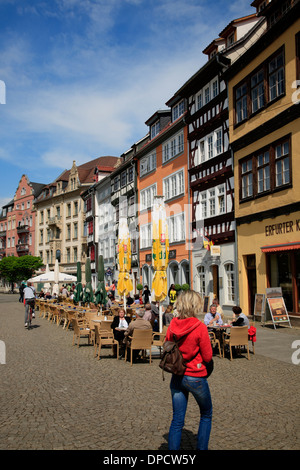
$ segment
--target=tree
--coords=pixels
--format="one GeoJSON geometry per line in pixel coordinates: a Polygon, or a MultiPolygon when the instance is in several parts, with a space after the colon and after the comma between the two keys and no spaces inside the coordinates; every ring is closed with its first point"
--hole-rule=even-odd
{"type": "Polygon", "coordinates": [[[0,262],[0,276],[12,285],[12,291],[15,282],[28,279],[32,277],[36,270],[43,266],[43,263],[39,257],[35,257],[30,255],[18,257],[12,256],[3,258],[0,262]]]}

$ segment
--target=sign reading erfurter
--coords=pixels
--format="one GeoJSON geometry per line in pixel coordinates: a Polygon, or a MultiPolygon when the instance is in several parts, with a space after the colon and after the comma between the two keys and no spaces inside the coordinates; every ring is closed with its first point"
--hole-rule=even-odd
{"type": "Polygon", "coordinates": [[[290,220],[290,221],[280,223],[276,223],[271,225],[266,225],[265,228],[265,235],[269,237],[270,236],[296,232],[300,231],[300,219],[296,219],[295,221],[290,220]]]}

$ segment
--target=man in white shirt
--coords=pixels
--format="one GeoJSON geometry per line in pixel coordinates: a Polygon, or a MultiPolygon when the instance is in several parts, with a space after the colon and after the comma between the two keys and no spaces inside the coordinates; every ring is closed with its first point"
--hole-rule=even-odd
{"type": "Polygon", "coordinates": [[[29,282],[28,283],[24,290],[25,310],[25,327],[27,327],[28,320],[29,308],[30,306],[32,309],[32,318],[35,318],[35,314],[34,310],[35,304],[35,289],[33,285],[29,282]]]}
{"type": "Polygon", "coordinates": [[[210,312],[207,313],[204,318],[204,324],[208,326],[208,327],[213,326],[214,323],[218,325],[223,325],[223,323],[221,315],[217,313],[217,309],[215,305],[211,305],[210,308],[210,312]]]}

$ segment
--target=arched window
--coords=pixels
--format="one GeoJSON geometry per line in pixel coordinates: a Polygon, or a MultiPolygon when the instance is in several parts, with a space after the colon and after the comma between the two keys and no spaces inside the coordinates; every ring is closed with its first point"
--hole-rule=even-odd
{"type": "Polygon", "coordinates": [[[189,284],[190,286],[190,274],[189,265],[188,261],[183,261],[181,264],[181,284],[189,284]]]}

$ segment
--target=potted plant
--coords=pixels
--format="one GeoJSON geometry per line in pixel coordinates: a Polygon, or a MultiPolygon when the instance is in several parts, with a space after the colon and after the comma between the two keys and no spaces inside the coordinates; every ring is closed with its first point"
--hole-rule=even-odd
{"type": "Polygon", "coordinates": [[[143,289],[143,285],[141,284],[137,284],[136,288],[137,288],[138,291],[142,291],[143,289]]]}
{"type": "Polygon", "coordinates": [[[186,283],[181,286],[182,291],[186,291],[191,289],[190,288],[189,284],[186,283]]]}

